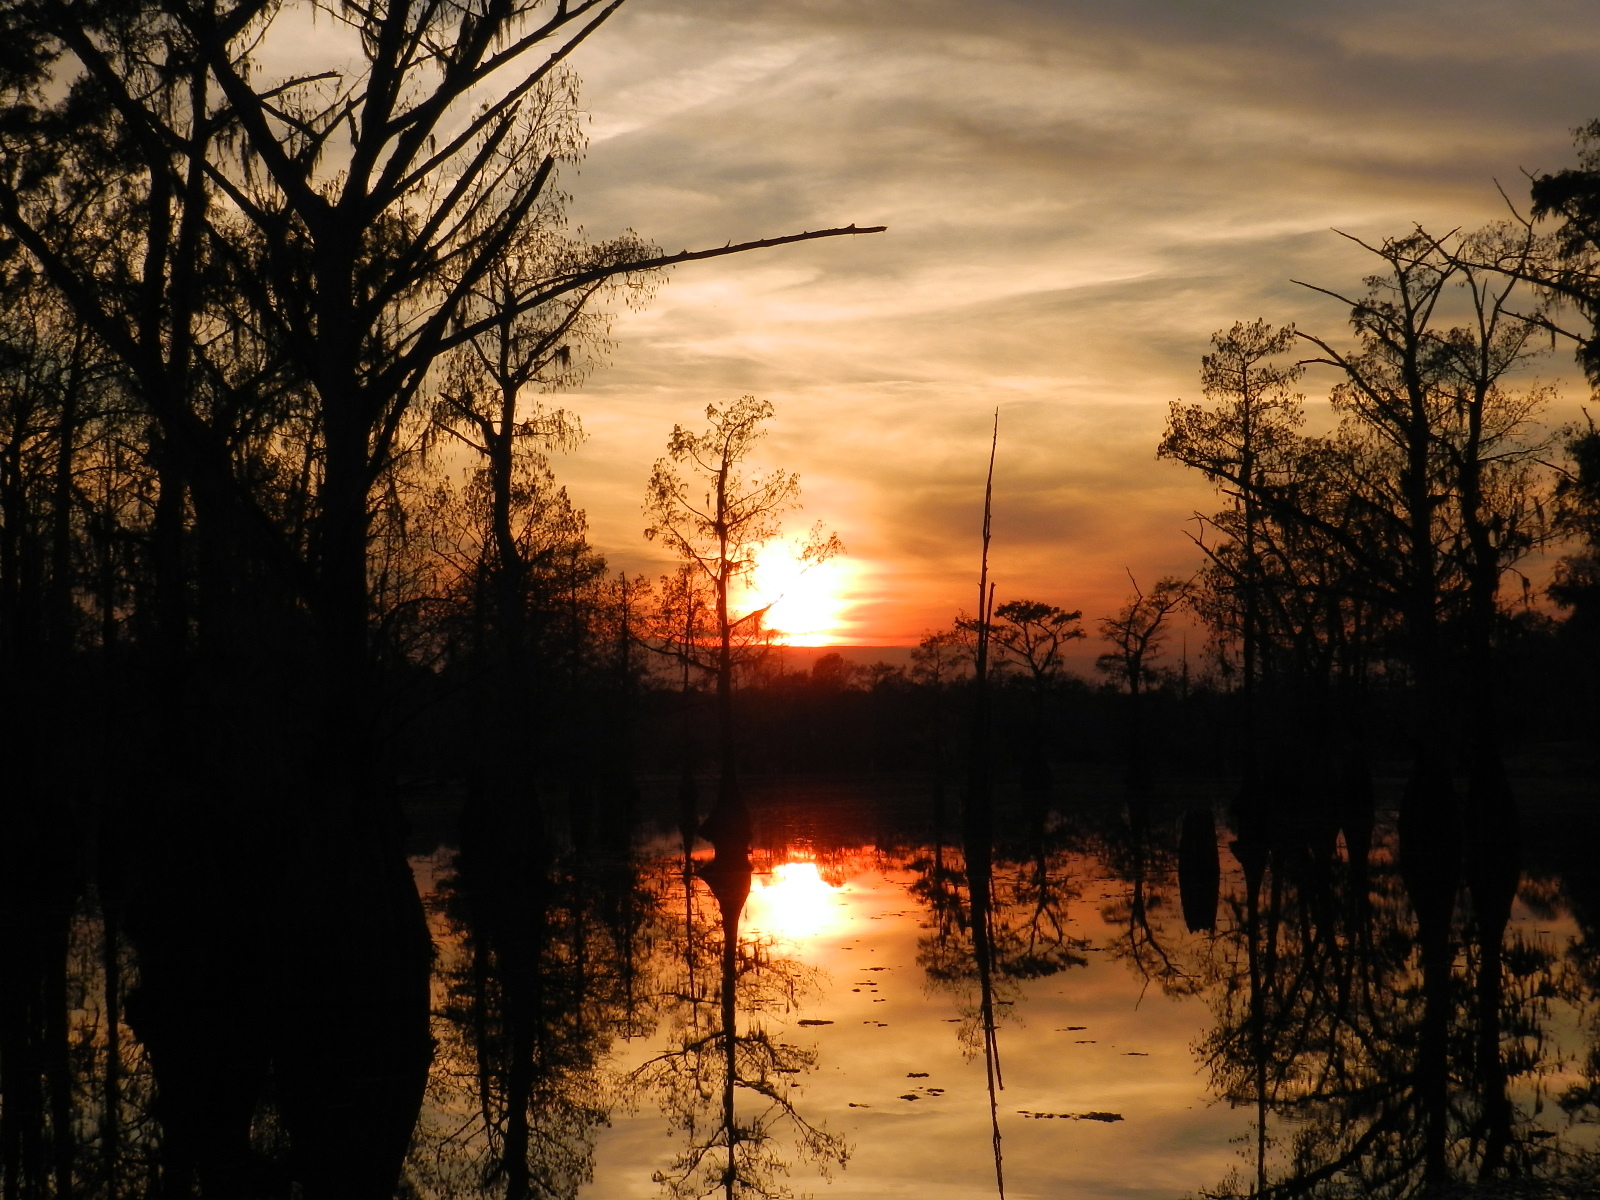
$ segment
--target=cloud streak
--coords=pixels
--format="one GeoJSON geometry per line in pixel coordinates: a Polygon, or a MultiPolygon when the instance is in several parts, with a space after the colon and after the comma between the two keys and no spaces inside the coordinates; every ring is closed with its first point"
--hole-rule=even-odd
{"type": "Polygon", "coordinates": [[[1110,612],[1134,573],[1188,572],[1197,559],[1182,530],[1193,509],[1212,506],[1204,487],[1152,456],[1169,400],[1196,395],[1195,370],[1212,330],[1258,315],[1337,333],[1339,307],[1292,285],[1294,277],[1354,290],[1367,263],[1332,227],[1363,236],[1481,224],[1501,211],[1493,180],[1521,195],[1521,169],[1551,169],[1570,161],[1569,128],[1600,113],[1600,12],[1582,3],[1409,3],[1004,3],[658,0],[633,6],[578,57],[595,138],[588,160],[565,180],[582,223],[597,235],[632,226],[671,250],[852,221],[889,224],[889,233],[681,269],[648,309],[619,317],[614,361],[568,402],[584,415],[591,441],[557,468],[590,514],[595,542],[621,566],[651,568],[638,511],[643,481],[673,422],[696,423],[705,404],[753,391],[778,405],[770,457],[803,473],[810,519],[837,527],[853,554],[849,636],[902,643],[967,603],[990,411],[1002,409],[995,561],[1002,592],[1110,612]]]}

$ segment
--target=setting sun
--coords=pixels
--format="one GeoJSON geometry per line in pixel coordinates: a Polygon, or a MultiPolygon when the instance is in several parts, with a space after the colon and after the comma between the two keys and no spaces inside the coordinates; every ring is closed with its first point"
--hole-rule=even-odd
{"type": "Polygon", "coordinates": [[[837,640],[841,614],[845,602],[840,594],[846,576],[842,565],[837,558],[817,565],[804,564],[796,557],[794,545],[778,542],[767,545],[757,557],[754,578],[750,587],[752,602],[772,604],[766,624],[795,646],[829,645],[837,640]]]}
{"type": "Polygon", "coordinates": [[[824,881],[815,861],[779,863],[768,874],[755,876],[746,912],[747,925],[753,930],[793,940],[818,936],[842,917],[836,902],[837,889],[824,881]]]}

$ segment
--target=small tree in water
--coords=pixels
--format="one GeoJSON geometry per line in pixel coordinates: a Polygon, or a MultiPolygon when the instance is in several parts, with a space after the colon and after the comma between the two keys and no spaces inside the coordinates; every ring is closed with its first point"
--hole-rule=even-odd
{"type": "MultiPolygon", "coordinates": [[[[1017,668],[1026,672],[1029,706],[1025,754],[1022,770],[1022,784],[1026,791],[1047,791],[1053,781],[1044,750],[1045,698],[1048,692],[1059,684],[1065,669],[1062,654],[1065,644],[1086,635],[1079,625],[1082,614],[1034,600],[1018,599],[999,605],[987,630],[996,652],[995,669],[1017,668]]],[[[958,629],[970,633],[976,632],[976,620],[958,617],[958,629]]]]}
{"type": "Polygon", "coordinates": [[[1068,611],[1042,602],[1019,599],[1007,602],[997,608],[990,636],[1003,653],[1000,662],[1023,668],[1027,672],[1029,699],[1028,749],[1021,777],[1025,790],[1047,791],[1053,781],[1044,750],[1045,698],[1048,692],[1059,684],[1064,674],[1063,648],[1066,643],[1086,636],[1079,626],[1082,610],[1068,611]]]}
{"type": "Polygon", "coordinates": [[[1144,686],[1151,672],[1152,663],[1162,652],[1168,620],[1189,598],[1190,582],[1173,577],[1163,577],[1146,593],[1129,574],[1134,593],[1116,615],[1102,618],[1099,623],[1102,638],[1114,648],[1098,658],[1097,667],[1110,678],[1125,685],[1128,690],[1128,784],[1134,788],[1142,788],[1149,782],[1143,737],[1142,705],[1144,686]]]}
{"type": "MultiPolygon", "coordinates": [[[[742,467],[774,411],[771,404],[746,395],[723,409],[711,404],[705,411],[711,428],[697,434],[676,425],[668,441],[668,455],[656,462],[648,486],[644,511],[650,522],[644,536],[664,543],[710,586],[712,600],[720,773],[718,800],[702,831],[716,846],[749,847],[749,817],[735,783],[732,681],[736,647],[753,641],[774,599],[735,617],[730,602],[733,585],[751,582],[759,549],[781,533],[783,514],[799,506],[799,475],[779,470],[747,475],[742,467]]],[[[798,555],[803,563],[816,566],[844,549],[835,535],[823,535],[820,526],[814,527],[798,555]]]]}

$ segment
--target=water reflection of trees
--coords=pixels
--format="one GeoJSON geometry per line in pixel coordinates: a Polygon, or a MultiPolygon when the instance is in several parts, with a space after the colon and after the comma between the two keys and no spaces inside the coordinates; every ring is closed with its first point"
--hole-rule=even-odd
{"type": "Polygon", "coordinates": [[[33,903],[9,888],[0,910],[0,1090],[0,1195],[9,1200],[32,1200],[68,1196],[109,1198],[155,1194],[162,1174],[162,1141],[152,1116],[154,1095],[148,1057],[123,1026],[121,1007],[128,968],[126,947],[107,927],[92,896],[55,895],[33,903]]]}
{"type": "MultiPolygon", "coordinates": [[[[816,1066],[816,1052],[785,1040],[771,1020],[792,1013],[817,980],[770,939],[727,934],[706,879],[668,858],[637,863],[624,856],[550,852],[533,839],[502,836],[467,845],[440,886],[435,905],[441,951],[435,998],[438,1057],[406,1175],[414,1193],[445,1200],[461,1197],[570,1197],[592,1179],[596,1136],[617,1107],[658,1107],[679,1143],[674,1158],[654,1178],[671,1197],[788,1195],[784,1181],[796,1156],[825,1168],[849,1157],[843,1140],[805,1117],[797,1106],[798,1080],[816,1066]],[[608,1057],[624,1039],[651,1035],[661,1044],[651,1058],[626,1070],[608,1057]]],[[[750,883],[746,867],[741,891],[732,879],[738,907],[750,883]]]]}
{"type": "Polygon", "coordinates": [[[816,1068],[817,1051],[785,1041],[779,1028],[767,1022],[792,1014],[820,982],[816,971],[782,953],[782,943],[762,935],[739,936],[738,917],[751,881],[747,864],[732,872],[714,865],[699,871],[663,871],[657,876],[667,910],[682,913],[682,925],[665,933],[657,947],[657,977],[668,1033],[665,1047],[629,1073],[628,1083],[635,1094],[658,1105],[681,1144],[671,1164],[653,1176],[674,1199],[721,1195],[767,1198],[789,1196],[790,1154],[814,1164],[822,1173],[847,1162],[850,1150],[844,1139],[804,1116],[797,1103],[801,1077],[816,1068]]]}
{"type": "MultiPolygon", "coordinates": [[[[1081,966],[1097,948],[1161,989],[1205,998],[1213,1024],[1195,1048],[1217,1097],[1251,1112],[1256,1126],[1239,1173],[1210,1187],[1213,1196],[1402,1198],[1462,1194],[1595,1195],[1588,1138],[1600,1109],[1600,1052],[1574,1055],[1573,1034],[1595,1035],[1597,885],[1583,874],[1589,842],[1575,834],[1557,875],[1520,878],[1509,817],[1486,838],[1481,819],[1450,837],[1415,829],[1366,831],[1357,807],[1333,820],[1305,806],[1219,832],[1226,872],[1206,931],[1204,896],[1190,897],[1204,823],[1154,806],[1142,811],[1023,819],[1002,830],[987,861],[991,1000],[1000,1013],[1021,1001],[1028,982],[1081,966]],[[1094,905],[1112,936],[1092,946],[1076,934],[1090,890],[1114,892],[1094,905]],[[1571,947],[1527,931],[1569,920],[1577,927],[1571,947]],[[1535,922],[1510,921],[1513,889],[1535,922]]],[[[436,895],[435,1028],[440,1048],[406,1174],[407,1195],[431,1198],[573,1196],[592,1173],[595,1138],[619,1103],[661,1109],[677,1145],[656,1178],[670,1197],[785,1195],[792,1163],[842,1163],[849,1147],[804,1112],[802,1083],[818,1056],[785,1029],[816,980],[771,941],[736,933],[730,960],[713,881],[669,858],[641,860],[601,848],[560,850],[507,830],[467,845],[436,895]],[[622,1073],[620,1041],[650,1035],[654,1056],[622,1073]]],[[[180,1021],[190,1009],[158,1010],[163,992],[142,990],[137,961],[97,892],[22,897],[4,893],[6,971],[0,997],[0,1065],[5,1072],[0,1191],[5,1197],[185,1195],[232,1168],[241,1194],[288,1196],[292,1167],[272,1087],[259,1089],[242,1139],[207,1138],[237,1128],[229,1112],[173,1132],[159,1094],[163,1069],[132,1031],[180,1021]]],[[[932,983],[957,999],[965,1044],[978,1054],[985,1028],[966,850],[936,843],[905,856],[928,915],[919,953],[932,983]]],[[[230,1021],[246,1065],[253,1000],[210,992],[221,1022],[230,1021]]]]}
{"type": "MultiPolygon", "coordinates": [[[[1101,828],[1095,844],[1108,877],[1125,885],[1125,891],[1102,906],[1100,917],[1119,934],[1105,948],[1113,958],[1123,960],[1144,980],[1157,984],[1167,996],[1194,995],[1210,981],[1204,947],[1169,926],[1168,918],[1174,913],[1172,880],[1175,863],[1174,847],[1152,823],[1149,798],[1135,794],[1127,804],[1125,817],[1111,820],[1101,828]]],[[[1187,886],[1189,909],[1199,908],[1193,895],[1196,880],[1179,878],[1180,892],[1187,886]]],[[[1184,865],[1192,877],[1196,850],[1191,846],[1184,865]]],[[[1208,899],[1212,910],[1216,907],[1215,891],[1208,899]]]]}
{"type": "MultiPolygon", "coordinates": [[[[542,830],[499,821],[492,831],[468,832],[459,855],[439,851],[431,909],[437,952],[432,1004],[437,1053],[401,1183],[404,1196],[440,1200],[574,1196],[592,1178],[596,1137],[619,1106],[659,1106],[681,1146],[658,1178],[670,1195],[782,1196],[792,1163],[804,1159],[824,1169],[849,1157],[846,1142],[800,1111],[800,1080],[816,1066],[816,1052],[783,1036],[784,1020],[818,981],[771,940],[734,933],[732,956],[724,956],[724,929],[706,883],[669,859],[640,860],[613,847],[557,847],[542,830]],[[665,1049],[630,1074],[619,1064],[622,1041],[655,1035],[665,1049]],[[731,1075],[724,1030],[735,1029],[731,1075]]],[[[259,1001],[223,986],[193,991],[194,1004],[173,1005],[168,990],[149,988],[116,913],[91,892],[24,892],[10,886],[1,880],[0,1062],[6,1103],[0,1110],[0,1195],[10,1200],[64,1197],[217,1196],[289,1197],[295,1170],[273,1081],[256,1071],[264,1032],[248,1021],[259,1001]],[[213,1012],[161,1059],[137,1035],[197,1021],[195,1004],[213,1012]],[[202,1097],[185,1083],[238,1068],[238,1086],[202,1097]],[[211,1049],[208,1062],[173,1061],[171,1050],[202,1041],[211,1049]]],[[[329,1011],[328,1029],[359,1037],[356,1015],[329,1011]]],[[[228,921],[227,910],[195,910],[195,925],[228,921]]]]}
{"type": "MultiPolygon", "coordinates": [[[[998,1016],[1008,1015],[1022,996],[1022,984],[1086,965],[1087,940],[1069,933],[1071,904],[1082,899],[1082,856],[1074,862],[1072,848],[1059,822],[1043,822],[1020,843],[992,856],[988,865],[987,947],[992,959],[992,1004],[998,1016]]],[[[975,1054],[981,1049],[982,1020],[978,953],[966,851],[937,843],[906,862],[915,875],[908,890],[927,909],[925,933],[919,938],[917,960],[931,986],[954,996],[962,1020],[960,1034],[962,1045],[975,1054]]]]}
{"type": "Polygon", "coordinates": [[[1553,1027],[1555,1002],[1577,1000],[1569,973],[1549,947],[1507,928],[1516,873],[1481,847],[1440,854],[1440,841],[1414,835],[1410,859],[1398,858],[1392,832],[1381,838],[1373,854],[1339,854],[1326,824],[1307,817],[1244,830],[1232,845],[1241,870],[1224,898],[1224,919],[1216,937],[1199,943],[1215,1025],[1196,1047],[1218,1096],[1256,1114],[1248,1167],[1206,1194],[1215,1196],[1402,1197],[1441,1194],[1450,1187],[1545,1175],[1571,1150],[1541,1118],[1542,1093],[1564,1065],[1553,1027]]]}
{"type": "Polygon", "coordinates": [[[613,1098],[601,1064],[616,1039],[643,1032],[651,1018],[649,996],[639,985],[648,948],[643,919],[651,901],[626,857],[547,853],[538,844],[504,837],[468,843],[437,894],[436,911],[449,928],[436,985],[436,1033],[439,1057],[430,1083],[429,1102],[407,1166],[413,1187],[431,1196],[571,1197],[591,1177],[595,1133],[605,1122],[613,1098]]]}

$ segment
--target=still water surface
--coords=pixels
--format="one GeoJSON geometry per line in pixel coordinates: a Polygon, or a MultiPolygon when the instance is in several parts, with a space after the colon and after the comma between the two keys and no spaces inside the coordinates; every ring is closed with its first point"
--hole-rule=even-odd
{"type": "Polygon", "coordinates": [[[1581,1175],[1593,1152],[1595,943],[1582,905],[1557,868],[1521,866],[1503,930],[1478,865],[1459,866],[1440,883],[1411,870],[1410,890],[1445,889],[1449,928],[1419,928],[1390,821],[1304,813],[1240,832],[1194,801],[1151,805],[1018,803],[993,845],[988,961],[975,948],[966,854],[939,835],[929,799],[841,786],[755,795],[758,847],[733,943],[700,859],[687,867],[678,839],[648,832],[632,849],[573,854],[533,880],[443,847],[415,861],[440,949],[434,1004],[439,1055],[406,1177],[410,1193],[431,1196],[578,1195],[591,1198],[732,1195],[1146,1198],[1213,1195],[1420,1195],[1431,1183],[1581,1175]],[[723,997],[730,975],[736,999],[731,1101],[723,997]]]}
{"type": "MultiPolygon", "coordinates": [[[[978,1196],[995,1188],[986,1074],[970,989],[930,980],[927,967],[937,954],[935,924],[913,893],[919,874],[863,847],[830,870],[836,884],[821,881],[815,863],[792,857],[758,876],[744,918],[751,938],[773,937],[775,952],[818,971],[813,989],[792,1012],[764,1014],[766,1027],[817,1051],[816,1070],[796,1082],[798,1108],[848,1141],[852,1156],[822,1192],[842,1196],[978,1196]],[[798,1026],[800,1019],[829,1020],[828,1026],[798,1026]]],[[[1058,866],[1080,878],[1089,895],[1060,907],[1062,932],[1074,942],[1073,962],[1059,974],[1012,986],[998,1036],[1003,1087],[997,1096],[1008,1194],[1084,1196],[1170,1196],[1226,1174],[1235,1157],[1230,1140],[1247,1132],[1247,1119],[1209,1097],[1189,1048],[1207,1031],[1205,1005],[1146,988],[1116,955],[1118,930],[1099,915],[1113,895],[1093,859],[1074,856],[1058,866]],[[1064,1119],[1087,1112],[1121,1119],[1064,1119]]],[[[654,1196],[650,1176],[669,1158],[668,1132],[647,1096],[598,1141],[594,1196],[654,1196]]],[[[658,1038],[620,1049],[619,1066],[659,1051],[658,1038]]]]}

